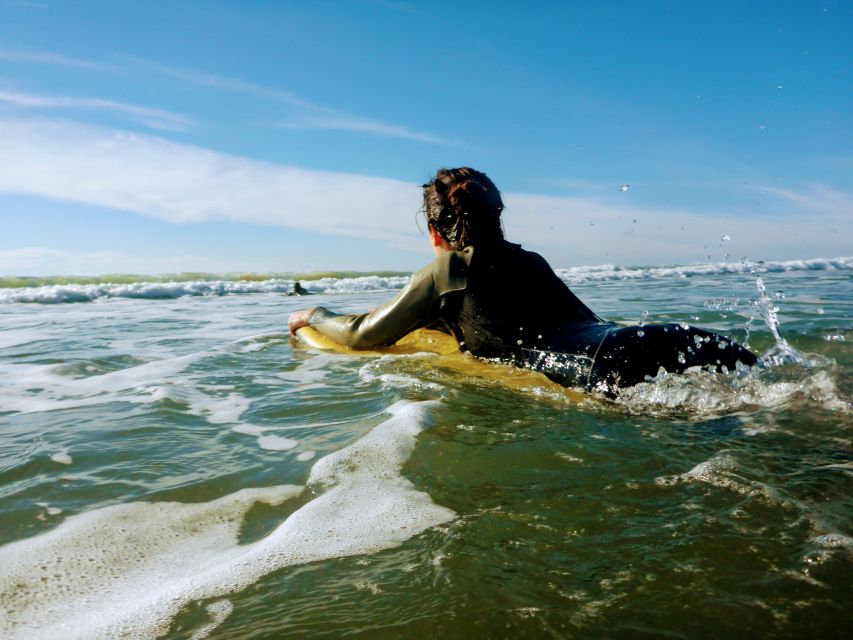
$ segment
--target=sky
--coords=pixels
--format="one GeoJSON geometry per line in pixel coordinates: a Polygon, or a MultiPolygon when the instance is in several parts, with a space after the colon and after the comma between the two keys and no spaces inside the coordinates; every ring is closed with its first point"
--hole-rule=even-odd
{"type": "Polygon", "coordinates": [[[420,217],[421,187],[440,167],[471,166],[487,173],[504,193],[507,238],[543,255],[556,267],[608,264],[641,265],[850,256],[853,252],[853,4],[847,1],[691,2],[427,2],[380,0],[273,2],[208,0],[175,2],[0,0],[0,275],[357,270],[415,271],[432,256],[420,217]]]}

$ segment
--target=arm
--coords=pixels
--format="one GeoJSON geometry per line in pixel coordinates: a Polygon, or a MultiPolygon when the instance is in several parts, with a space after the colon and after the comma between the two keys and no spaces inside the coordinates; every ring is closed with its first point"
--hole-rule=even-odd
{"type": "Polygon", "coordinates": [[[426,326],[437,319],[437,302],[443,293],[465,289],[468,256],[460,257],[456,254],[451,253],[438,258],[432,263],[414,275],[406,287],[389,302],[365,314],[343,315],[336,314],[322,307],[296,313],[291,316],[290,324],[292,332],[308,324],[324,335],[341,344],[356,349],[363,349],[392,344],[413,330],[426,326]]]}

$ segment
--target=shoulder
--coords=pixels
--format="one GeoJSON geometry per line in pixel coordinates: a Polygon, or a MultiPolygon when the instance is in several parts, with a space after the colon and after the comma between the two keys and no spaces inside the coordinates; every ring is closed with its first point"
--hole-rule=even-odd
{"type": "Polygon", "coordinates": [[[535,252],[524,249],[519,245],[506,242],[508,251],[515,256],[517,260],[522,261],[537,268],[553,271],[553,269],[544,257],[535,252]]]}
{"type": "Polygon", "coordinates": [[[464,289],[467,285],[468,270],[474,251],[473,247],[468,247],[460,251],[447,252],[439,256],[423,269],[415,274],[412,280],[428,280],[433,283],[435,294],[439,296],[445,293],[464,289]]]}

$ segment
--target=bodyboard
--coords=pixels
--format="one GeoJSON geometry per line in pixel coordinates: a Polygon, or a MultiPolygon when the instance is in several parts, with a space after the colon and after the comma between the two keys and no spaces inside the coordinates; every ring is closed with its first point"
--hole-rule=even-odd
{"type": "Polygon", "coordinates": [[[577,402],[586,396],[581,392],[566,388],[550,380],[541,373],[504,364],[481,360],[460,351],[457,341],[453,336],[435,330],[419,329],[408,334],[393,345],[367,350],[353,349],[340,344],[325,336],[312,327],[306,326],[297,330],[296,336],[299,341],[309,347],[355,356],[409,355],[426,353],[441,356],[432,366],[438,366],[447,372],[462,376],[465,381],[511,389],[517,391],[533,392],[559,402],[577,402]]]}
{"type": "Polygon", "coordinates": [[[411,354],[418,353],[432,353],[442,355],[447,355],[459,352],[459,347],[454,337],[438,331],[427,329],[418,329],[406,335],[393,345],[366,350],[347,347],[336,342],[319,332],[311,326],[306,326],[297,330],[296,335],[299,340],[310,347],[355,355],[411,354]]]}

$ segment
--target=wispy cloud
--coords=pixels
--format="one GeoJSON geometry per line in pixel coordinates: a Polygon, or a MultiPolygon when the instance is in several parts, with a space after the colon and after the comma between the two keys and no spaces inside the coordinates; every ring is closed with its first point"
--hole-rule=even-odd
{"type": "Polygon", "coordinates": [[[406,139],[433,144],[450,144],[450,142],[440,137],[401,125],[367,118],[324,106],[305,99],[288,90],[259,84],[239,79],[175,67],[137,58],[129,58],[135,63],[164,75],[178,79],[194,85],[284,103],[298,110],[297,117],[281,125],[290,128],[310,128],[349,131],[406,139]]]}
{"type": "Polygon", "coordinates": [[[808,185],[806,189],[798,191],[770,186],[758,186],[752,188],[762,193],[770,194],[784,201],[795,205],[798,210],[810,211],[816,214],[826,213],[833,214],[839,213],[853,217],[853,195],[832,188],[826,185],[817,183],[808,185]]]}
{"type": "MultiPolygon", "coordinates": [[[[177,224],[222,220],[306,230],[318,233],[379,241],[390,246],[422,251],[424,240],[411,220],[421,201],[418,186],[385,178],[312,170],[257,161],[148,136],[55,120],[0,120],[0,191],[61,199],[135,213],[177,224]]],[[[705,260],[708,254],[719,260],[723,253],[775,259],[849,254],[849,238],[853,236],[853,218],[844,207],[815,207],[809,197],[797,201],[792,192],[773,197],[778,216],[769,222],[766,217],[633,205],[625,199],[574,198],[512,193],[505,193],[507,236],[542,252],[557,266],[600,263],[651,264],[705,260]]]]}
{"type": "Polygon", "coordinates": [[[16,0],[12,2],[13,6],[29,9],[44,10],[48,8],[48,6],[46,3],[38,2],[33,2],[25,0],[16,0]]]}
{"type": "Polygon", "coordinates": [[[448,140],[402,126],[343,114],[326,109],[322,109],[282,125],[288,128],[310,128],[359,132],[407,139],[434,144],[449,144],[448,140]]]}
{"type": "Polygon", "coordinates": [[[0,59],[12,62],[43,64],[67,67],[71,67],[106,72],[115,72],[119,69],[114,65],[77,58],[69,57],[47,51],[16,49],[0,47],[0,59]]]}
{"type": "MultiPolygon", "coordinates": [[[[304,128],[347,131],[411,140],[431,144],[455,144],[441,137],[403,125],[369,118],[324,106],[303,98],[287,89],[267,86],[245,80],[167,65],[139,58],[125,56],[124,59],[137,66],[193,85],[282,103],[293,107],[297,113],[292,119],[281,124],[286,128],[304,128]]],[[[115,65],[69,57],[48,51],[16,49],[0,47],[0,60],[15,62],[71,67],[115,73],[121,70],[115,65]]],[[[152,120],[163,124],[157,128],[169,129],[168,122],[179,123],[178,119],[173,117],[152,120]]],[[[101,108],[122,104],[102,101],[101,108]]],[[[78,107],[99,108],[93,104],[85,105],[78,103],[78,107]]]]}
{"type": "Polygon", "coordinates": [[[126,103],[96,98],[86,98],[63,96],[52,96],[10,91],[0,89],[0,104],[27,109],[77,109],[109,112],[132,117],[147,126],[154,129],[174,131],[183,131],[193,124],[192,120],[169,111],[139,106],[126,103]]]}

